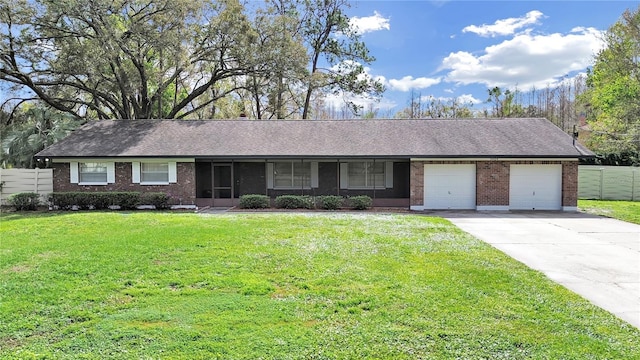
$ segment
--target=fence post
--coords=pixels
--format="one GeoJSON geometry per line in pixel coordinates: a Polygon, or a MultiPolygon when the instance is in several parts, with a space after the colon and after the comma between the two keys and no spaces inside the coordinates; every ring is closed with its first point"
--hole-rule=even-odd
{"type": "Polygon", "coordinates": [[[34,193],[38,193],[39,174],[39,168],[35,168],[35,172],[34,177],[35,177],[34,182],[34,193]]]}
{"type": "Polygon", "coordinates": [[[599,193],[599,200],[603,200],[604,179],[604,170],[602,167],[600,170],[599,168],[600,174],[600,179],[599,184],[600,182],[599,193]]]}
{"type": "Polygon", "coordinates": [[[632,172],[631,193],[631,200],[634,201],[635,201],[635,176],[636,172],[634,169],[632,172]]]}

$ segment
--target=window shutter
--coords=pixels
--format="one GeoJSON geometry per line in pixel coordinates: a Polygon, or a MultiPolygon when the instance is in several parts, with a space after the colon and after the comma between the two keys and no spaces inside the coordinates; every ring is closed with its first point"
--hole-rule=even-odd
{"type": "Polygon", "coordinates": [[[274,185],[274,164],[272,163],[266,163],[266,168],[267,188],[269,189],[273,189],[274,185]]]}
{"type": "Polygon", "coordinates": [[[140,162],[132,162],[132,182],[135,183],[139,184],[141,180],[141,169],[140,162]]]}
{"type": "Polygon", "coordinates": [[[387,161],[385,165],[385,187],[388,188],[393,188],[393,167],[394,163],[390,161],[387,161]]]}
{"type": "Polygon", "coordinates": [[[169,183],[176,183],[177,181],[177,163],[175,162],[168,162],[168,177],[169,183]]]}
{"type": "Polygon", "coordinates": [[[106,162],[107,170],[107,183],[115,183],[115,163],[113,162],[108,162],[107,164],[106,162]]]}
{"type": "Polygon", "coordinates": [[[77,162],[70,162],[70,182],[76,184],[80,183],[79,182],[79,163],[77,162]]]}
{"type": "Polygon", "coordinates": [[[348,163],[340,163],[340,189],[347,189],[348,187],[348,163]]]}
{"type": "Polygon", "coordinates": [[[318,166],[318,162],[311,162],[311,188],[318,188],[319,186],[318,166]]]}

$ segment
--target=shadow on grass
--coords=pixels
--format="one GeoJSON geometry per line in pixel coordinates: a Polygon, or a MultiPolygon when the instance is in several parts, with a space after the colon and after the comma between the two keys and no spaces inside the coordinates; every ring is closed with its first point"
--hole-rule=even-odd
{"type": "Polygon", "coordinates": [[[0,214],[0,221],[4,222],[5,221],[21,220],[27,218],[47,218],[51,217],[62,216],[72,214],[71,212],[61,211],[35,210],[37,211],[23,211],[7,210],[3,208],[0,214]]]}
{"type": "Polygon", "coordinates": [[[12,209],[7,210],[5,207],[0,212],[0,222],[27,219],[35,219],[67,216],[81,214],[92,214],[96,213],[113,214],[119,214],[125,216],[133,214],[142,214],[146,213],[161,214],[185,214],[189,213],[188,211],[178,210],[131,210],[127,209],[121,210],[49,210],[42,209],[33,211],[16,211],[12,209]]]}
{"type": "MultiPolygon", "coordinates": [[[[20,211],[11,210],[7,211],[3,208],[0,214],[0,222],[9,221],[28,219],[35,219],[57,217],[61,217],[80,214],[100,213],[129,215],[133,213],[144,213],[148,211],[144,210],[135,210],[133,211],[127,210],[53,210],[20,211]]],[[[161,211],[154,211],[154,213],[161,213],[161,211]]]]}

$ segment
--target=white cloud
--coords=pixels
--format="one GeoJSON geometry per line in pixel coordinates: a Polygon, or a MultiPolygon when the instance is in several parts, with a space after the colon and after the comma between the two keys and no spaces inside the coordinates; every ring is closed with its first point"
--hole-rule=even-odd
{"type": "Polygon", "coordinates": [[[364,113],[370,109],[381,111],[385,111],[393,108],[398,105],[392,100],[384,98],[377,100],[362,96],[360,96],[349,94],[339,93],[337,94],[328,94],[323,97],[324,104],[327,109],[342,109],[347,102],[351,102],[361,107],[364,113]]]}
{"type": "Polygon", "coordinates": [[[414,78],[411,76],[406,76],[401,79],[390,79],[387,84],[390,90],[394,90],[406,92],[412,89],[423,89],[437,84],[441,82],[441,78],[428,78],[424,77],[414,78]]]}
{"type": "Polygon", "coordinates": [[[473,95],[469,94],[464,94],[460,96],[459,96],[456,98],[459,104],[478,104],[483,103],[483,101],[475,98],[473,95]]]}
{"type": "Polygon", "coordinates": [[[532,35],[528,33],[521,33],[508,40],[485,48],[483,53],[478,55],[463,51],[452,53],[443,60],[440,70],[448,71],[445,80],[459,84],[467,84],[478,83],[490,86],[517,86],[524,89],[554,85],[560,78],[574,72],[583,70],[591,64],[594,54],[603,47],[600,31],[594,28],[576,28],[567,34],[556,33],[545,35],[532,35]]]}
{"type": "Polygon", "coordinates": [[[522,17],[516,18],[510,18],[498,20],[493,24],[489,25],[485,24],[479,26],[475,25],[470,25],[462,29],[462,32],[471,32],[483,37],[490,37],[510,35],[516,33],[517,30],[529,25],[536,24],[543,15],[543,13],[534,9],[522,17]]]}
{"type": "Polygon", "coordinates": [[[360,35],[366,33],[385,29],[390,31],[390,25],[389,18],[384,18],[381,14],[374,10],[374,15],[366,17],[354,17],[350,18],[349,23],[350,26],[353,31],[360,35]]]}

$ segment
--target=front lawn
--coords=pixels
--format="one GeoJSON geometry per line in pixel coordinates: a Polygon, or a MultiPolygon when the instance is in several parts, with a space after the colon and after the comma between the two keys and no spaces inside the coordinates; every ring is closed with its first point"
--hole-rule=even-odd
{"type": "Polygon", "coordinates": [[[584,212],[605,216],[629,222],[637,224],[640,224],[640,202],[636,201],[594,200],[579,200],[578,205],[579,209],[584,212]]]}
{"type": "Polygon", "coordinates": [[[334,359],[371,358],[394,359],[442,358],[481,359],[631,359],[640,355],[640,331],[453,226],[446,220],[413,215],[334,214],[240,214],[204,216],[194,214],[89,212],[56,214],[7,214],[0,216],[0,358],[106,359],[110,358],[253,359],[334,359]]]}

